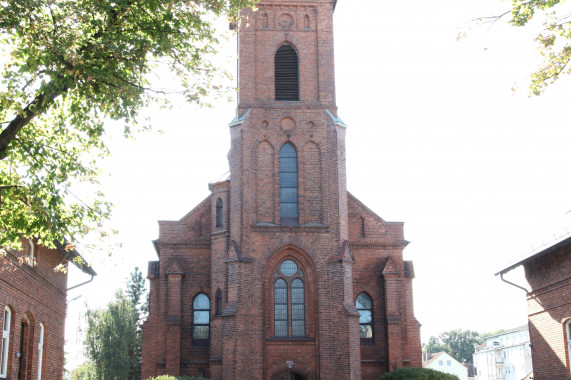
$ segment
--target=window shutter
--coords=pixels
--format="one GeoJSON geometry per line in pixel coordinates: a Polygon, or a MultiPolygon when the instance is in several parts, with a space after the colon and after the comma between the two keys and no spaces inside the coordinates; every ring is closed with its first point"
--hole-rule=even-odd
{"type": "Polygon", "coordinates": [[[299,65],[297,52],[295,50],[292,46],[286,44],[281,46],[277,51],[275,55],[275,99],[279,101],[299,101],[299,65]]]}

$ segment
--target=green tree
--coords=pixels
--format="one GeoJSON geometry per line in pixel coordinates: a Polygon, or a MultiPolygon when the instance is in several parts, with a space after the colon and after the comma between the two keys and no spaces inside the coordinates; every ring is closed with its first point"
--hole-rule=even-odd
{"type": "MultiPolygon", "coordinates": [[[[145,294],[144,279],[136,267],[127,284],[127,292],[119,290],[115,296],[115,300],[108,304],[106,308],[101,310],[88,310],[86,314],[87,326],[87,334],[84,342],[86,354],[92,364],[90,368],[97,380],[139,380],[141,375],[141,361],[142,345],[141,322],[144,314],[140,312],[142,300],[145,294]]],[[[87,380],[92,379],[86,376],[87,380]]]]}
{"type": "Polygon", "coordinates": [[[99,191],[90,199],[75,196],[71,189],[72,184],[83,183],[97,184],[99,171],[97,161],[109,153],[103,136],[109,134],[109,118],[124,122],[124,135],[128,137],[145,126],[138,119],[142,107],[154,102],[166,102],[167,91],[152,87],[149,74],[159,65],[169,68],[180,80],[181,93],[187,101],[203,104],[207,96],[223,93],[227,79],[224,70],[214,66],[210,59],[216,52],[218,40],[214,22],[219,15],[234,19],[239,9],[255,4],[254,0],[0,0],[0,63],[4,64],[0,89],[0,248],[21,248],[21,237],[39,238],[39,243],[50,246],[55,238],[62,242],[67,238],[74,244],[89,232],[101,230],[101,222],[110,217],[111,205],[99,191]]]}
{"type": "Polygon", "coordinates": [[[466,361],[468,363],[472,363],[472,356],[474,352],[474,347],[481,343],[481,338],[479,333],[473,331],[457,329],[441,333],[438,338],[434,337],[430,337],[428,343],[423,346],[423,352],[427,352],[434,353],[442,351],[446,352],[460,362],[466,361]]]}
{"type": "Polygon", "coordinates": [[[93,362],[89,361],[84,363],[78,367],[72,372],[71,376],[71,380],[97,380],[94,367],[93,362]]]}
{"type": "Polygon", "coordinates": [[[483,23],[493,23],[508,16],[510,25],[518,27],[526,26],[536,17],[541,17],[543,21],[543,30],[537,34],[535,39],[538,44],[538,49],[544,61],[537,70],[531,73],[529,88],[530,93],[536,95],[543,93],[548,86],[556,81],[560,76],[571,72],[571,67],[569,63],[571,59],[571,29],[569,9],[565,11],[562,7],[563,0],[511,0],[512,8],[497,16],[485,17],[478,20],[483,23]]]}

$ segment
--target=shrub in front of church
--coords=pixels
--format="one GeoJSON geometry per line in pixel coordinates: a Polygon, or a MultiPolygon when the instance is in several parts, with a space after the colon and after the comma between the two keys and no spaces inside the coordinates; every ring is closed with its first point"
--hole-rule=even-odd
{"type": "Polygon", "coordinates": [[[187,376],[183,376],[177,377],[169,375],[163,375],[156,377],[146,379],[148,380],[208,380],[207,378],[201,377],[187,376]]]}
{"type": "Polygon", "coordinates": [[[460,380],[457,376],[426,368],[401,368],[394,371],[386,373],[377,380],[460,380]]]}

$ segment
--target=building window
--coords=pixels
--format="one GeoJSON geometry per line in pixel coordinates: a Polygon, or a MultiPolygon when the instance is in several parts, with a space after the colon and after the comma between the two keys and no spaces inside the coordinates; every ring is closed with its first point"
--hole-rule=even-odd
{"type": "Polygon", "coordinates": [[[294,260],[288,259],[281,263],[279,268],[273,276],[277,278],[274,283],[274,335],[277,337],[302,337],[306,336],[305,329],[305,286],[303,280],[303,272],[294,260]],[[289,323],[291,320],[291,330],[289,330],[289,323]]]}
{"type": "Polygon", "coordinates": [[[372,307],[372,301],[369,295],[365,293],[361,293],[357,296],[356,303],[356,308],[360,315],[359,321],[360,325],[360,332],[361,344],[365,345],[372,342],[373,336],[373,330],[372,307]]]}
{"type": "Polygon", "coordinates": [[[293,226],[298,225],[298,179],[297,156],[297,152],[291,143],[285,143],[280,150],[280,203],[281,225],[286,225],[293,226]]]}
{"type": "Polygon", "coordinates": [[[7,371],[9,356],[10,330],[11,326],[11,310],[7,305],[4,310],[4,314],[2,332],[2,341],[0,355],[0,377],[7,377],[7,371]]]}
{"type": "Polygon", "coordinates": [[[221,315],[222,313],[222,291],[220,290],[218,290],[216,296],[216,315],[221,315]]]}
{"type": "Polygon", "coordinates": [[[274,62],[275,66],[275,100],[280,101],[299,101],[299,64],[298,55],[295,49],[290,44],[284,44],[278,48],[275,54],[275,58],[274,62]]]}
{"type": "Polygon", "coordinates": [[[443,366],[443,362],[441,359],[439,362],[439,366],[443,366]]]}
{"type": "Polygon", "coordinates": [[[44,348],[44,335],[45,329],[43,323],[40,323],[40,333],[38,347],[38,363],[37,376],[37,380],[41,380],[42,376],[43,353],[44,351],[43,346],[44,348]]]}
{"type": "Polygon", "coordinates": [[[209,298],[203,293],[199,293],[195,298],[193,304],[193,340],[204,341],[209,339],[209,323],[210,305],[209,298]]]}
{"type": "Polygon", "coordinates": [[[451,366],[451,361],[449,360],[447,360],[447,366],[451,366]]]}
{"type": "Polygon", "coordinates": [[[222,199],[219,198],[217,201],[216,206],[216,227],[222,227],[223,225],[223,203],[222,199]]]}
{"type": "Polygon", "coordinates": [[[571,375],[571,319],[567,321],[566,325],[567,345],[568,353],[569,367],[569,371],[571,375]]]}

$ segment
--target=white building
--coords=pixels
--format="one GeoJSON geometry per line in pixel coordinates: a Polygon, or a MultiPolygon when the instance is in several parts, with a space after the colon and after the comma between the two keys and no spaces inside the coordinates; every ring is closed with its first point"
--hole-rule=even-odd
{"type": "Polygon", "coordinates": [[[467,368],[447,353],[445,352],[440,352],[433,354],[428,354],[427,360],[423,362],[423,368],[428,368],[442,372],[448,373],[456,376],[461,380],[467,380],[468,378],[467,368]]]}
{"type": "Polygon", "coordinates": [[[475,380],[503,379],[504,380],[521,380],[527,377],[532,371],[531,351],[528,327],[523,326],[518,328],[510,330],[491,336],[484,338],[484,342],[481,346],[477,347],[473,356],[475,376],[475,380]]]}

